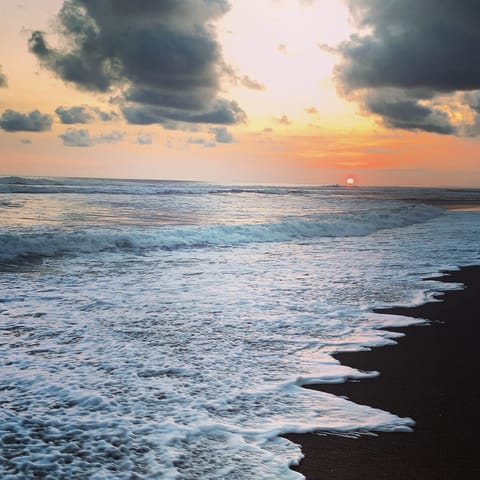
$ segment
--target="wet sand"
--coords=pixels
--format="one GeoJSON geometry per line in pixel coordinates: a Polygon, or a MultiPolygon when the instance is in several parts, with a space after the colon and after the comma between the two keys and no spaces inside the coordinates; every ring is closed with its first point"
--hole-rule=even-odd
{"type": "Polygon", "coordinates": [[[385,433],[362,435],[358,438],[348,438],[327,432],[307,434],[292,434],[285,436],[301,446],[306,458],[295,468],[310,480],[329,480],[434,479],[463,480],[480,478],[480,396],[479,392],[480,356],[480,266],[470,266],[448,274],[438,280],[465,284],[464,290],[446,292],[435,296],[442,302],[431,302],[418,307],[409,308],[399,307],[379,312],[427,319],[431,324],[387,329],[404,333],[396,345],[376,348],[369,351],[336,354],[336,358],[343,364],[367,371],[380,371],[379,377],[332,385],[312,385],[307,387],[347,397],[354,402],[386,410],[403,417],[412,417],[416,422],[413,433],[385,433]]]}

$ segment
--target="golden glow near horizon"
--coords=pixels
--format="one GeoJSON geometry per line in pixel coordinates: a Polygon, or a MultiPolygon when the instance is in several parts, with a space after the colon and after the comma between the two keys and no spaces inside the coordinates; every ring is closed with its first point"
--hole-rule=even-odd
{"type": "MultiPolygon", "coordinates": [[[[39,66],[37,59],[28,52],[27,42],[32,31],[38,29],[48,32],[48,40],[57,45],[60,39],[55,34],[54,18],[63,4],[63,0],[25,1],[21,3],[3,1],[0,5],[0,66],[8,81],[8,88],[0,88],[0,115],[8,108],[25,114],[37,109],[54,117],[51,131],[38,133],[24,132],[9,133],[0,129],[0,174],[88,176],[188,179],[234,182],[308,183],[351,183],[348,179],[362,178],[362,184],[439,185],[480,186],[478,159],[479,144],[477,139],[387,129],[379,125],[376,118],[359,114],[359,105],[339,96],[333,72],[339,59],[331,50],[356,31],[349,21],[349,12],[344,0],[230,0],[231,8],[215,25],[225,62],[232,68],[238,78],[237,83],[225,77],[219,97],[237,101],[248,117],[247,123],[225,127],[235,140],[227,143],[215,142],[210,125],[199,125],[189,131],[164,129],[159,125],[130,125],[120,116],[116,121],[71,125],[63,125],[55,113],[55,108],[83,105],[119,112],[117,105],[109,102],[114,93],[101,94],[78,90],[39,66]],[[59,138],[68,128],[85,129],[95,139],[114,131],[124,136],[118,143],[99,143],[89,147],[67,147],[59,138]],[[261,89],[246,88],[241,82],[246,83],[261,85],[261,89]]],[[[463,122],[473,111],[437,98],[437,104],[453,124],[463,122]]]]}

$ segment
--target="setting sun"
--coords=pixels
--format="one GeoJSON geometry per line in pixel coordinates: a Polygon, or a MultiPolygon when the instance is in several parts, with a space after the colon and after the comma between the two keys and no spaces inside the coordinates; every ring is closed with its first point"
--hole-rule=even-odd
{"type": "Polygon", "coordinates": [[[345,181],[346,185],[353,186],[355,183],[355,179],[352,177],[348,177],[345,181]]]}

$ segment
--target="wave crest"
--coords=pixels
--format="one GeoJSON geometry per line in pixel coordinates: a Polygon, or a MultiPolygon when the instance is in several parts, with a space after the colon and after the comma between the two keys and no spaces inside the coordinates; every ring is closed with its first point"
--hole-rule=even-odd
{"type": "Polygon", "coordinates": [[[444,210],[424,205],[407,205],[398,207],[347,213],[323,214],[308,218],[300,217],[291,217],[275,223],[233,225],[183,226],[169,226],[148,230],[119,231],[103,229],[93,229],[84,231],[32,233],[8,233],[0,234],[0,261],[12,261],[30,256],[48,257],[130,249],[136,250],[155,249],[172,250],[176,249],[215,246],[229,246],[254,243],[297,241],[311,240],[322,237],[336,237],[365,236],[380,230],[404,227],[430,220],[442,214],[444,210]]]}

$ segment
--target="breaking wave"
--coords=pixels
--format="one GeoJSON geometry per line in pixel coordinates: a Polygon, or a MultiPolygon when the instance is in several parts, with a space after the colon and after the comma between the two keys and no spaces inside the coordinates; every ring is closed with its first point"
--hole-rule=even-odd
{"type": "Polygon", "coordinates": [[[258,223],[254,224],[169,226],[154,229],[118,230],[96,228],[80,231],[47,231],[39,233],[0,233],[0,260],[9,261],[29,256],[48,257],[130,249],[136,250],[153,249],[175,250],[185,248],[216,246],[230,246],[254,243],[297,241],[304,241],[324,237],[366,236],[380,230],[404,227],[430,220],[444,213],[442,209],[424,205],[404,205],[395,207],[346,213],[324,214],[311,217],[290,217],[275,223],[258,223]]]}
{"type": "Polygon", "coordinates": [[[318,188],[309,189],[297,187],[237,186],[224,186],[198,182],[168,181],[157,181],[151,180],[145,181],[67,178],[41,178],[9,176],[11,177],[0,177],[0,194],[108,194],[117,195],[121,194],[146,195],[187,195],[210,194],[231,194],[256,193],[270,195],[305,194],[317,192],[318,188]]]}

